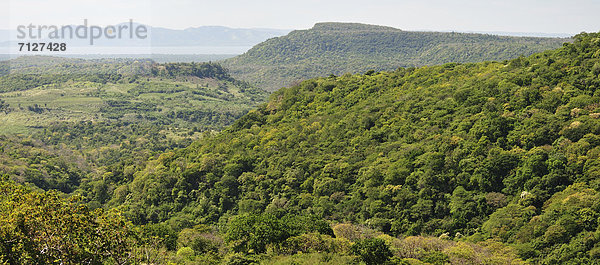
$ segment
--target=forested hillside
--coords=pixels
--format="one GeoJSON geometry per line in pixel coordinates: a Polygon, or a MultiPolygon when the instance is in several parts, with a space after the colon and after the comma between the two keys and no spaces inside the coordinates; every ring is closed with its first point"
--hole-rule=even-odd
{"type": "Polygon", "coordinates": [[[311,78],[327,76],[331,74],[340,75],[346,73],[362,73],[368,70],[394,70],[400,67],[408,67],[440,64],[454,62],[462,63],[512,59],[522,55],[527,56],[537,52],[560,47],[567,39],[498,36],[479,34],[404,31],[395,28],[353,23],[318,23],[311,29],[294,31],[285,36],[271,39],[257,45],[244,54],[223,62],[225,66],[231,69],[234,77],[251,82],[269,90],[275,90],[294,82],[311,78]]]}
{"type": "MultiPolygon", "coordinates": [[[[537,264],[594,264],[600,257],[600,178],[600,94],[600,33],[582,34],[561,48],[507,61],[445,65],[357,75],[334,76],[309,80],[273,93],[269,101],[241,118],[221,133],[200,140],[186,148],[165,153],[134,174],[131,182],[114,190],[107,205],[121,209],[136,224],[164,223],[176,231],[184,228],[215,225],[229,250],[245,253],[292,253],[303,252],[353,253],[369,264],[380,264],[392,256],[391,262],[414,262],[415,258],[429,263],[484,264],[486,259],[475,257],[483,252],[506,260],[497,264],[519,263],[518,258],[537,264]],[[406,244],[420,235],[439,237],[411,245],[424,249],[406,252],[406,244]],[[297,218],[313,218],[335,225],[332,233],[315,221],[297,221],[297,218]],[[444,241],[462,245],[452,250],[443,247],[444,241]],[[491,247],[495,252],[483,251],[482,246],[491,247]],[[348,224],[361,225],[359,230],[348,224]]],[[[200,253],[216,253],[196,246],[189,256],[205,257],[200,253]]]]}

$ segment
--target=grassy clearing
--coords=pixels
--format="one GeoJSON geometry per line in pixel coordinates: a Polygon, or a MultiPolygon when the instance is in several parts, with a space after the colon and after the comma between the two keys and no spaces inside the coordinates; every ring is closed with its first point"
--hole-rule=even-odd
{"type": "Polygon", "coordinates": [[[192,78],[188,80],[173,80],[161,78],[149,78],[133,83],[105,84],[95,83],[87,81],[77,82],[72,81],[41,86],[29,90],[0,93],[0,97],[9,105],[9,112],[0,113],[0,134],[27,134],[53,123],[60,122],[105,121],[151,122],[171,118],[167,123],[174,123],[181,127],[192,128],[203,127],[202,121],[179,115],[174,117],[168,116],[170,112],[176,111],[189,113],[198,110],[212,110],[216,113],[235,113],[236,116],[250,109],[255,103],[244,95],[239,87],[228,81],[192,78]]]}

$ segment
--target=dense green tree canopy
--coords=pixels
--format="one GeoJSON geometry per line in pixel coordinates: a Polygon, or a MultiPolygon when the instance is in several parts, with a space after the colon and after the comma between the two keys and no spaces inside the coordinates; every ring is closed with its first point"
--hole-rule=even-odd
{"type": "MultiPolygon", "coordinates": [[[[560,192],[588,184],[593,197],[599,185],[597,165],[600,134],[599,79],[594,67],[600,60],[600,34],[579,34],[573,44],[565,44],[562,48],[508,61],[467,64],[450,64],[360,75],[333,76],[305,81],[296,86],[279,90],[272,95],[269,102],[252,111],[221,133],[194,143],[190,147],[164,154],[148,164],[147,169],[135,173],[133,181],[122,188],[127,191],[113,198],[114,202],[121,202],[128,216],[137,223],[168,221],[175,225],[208,224],[222,222],[222,218],[244,212],[265,212],[279,215],[312,215],[335,222],[361,223],[380,231],[394,235],[444,234],[481,238],[492,237],[507,242],[521,242],[521,255],[536,261],[547,260],[556,248],[575,247],[586,234],[597,230],[596,214],[599,210],[595,204],[585,204],[575,210],[551,206],[560,192]],[[544,217],[549,210],[563,217],[544,217]],[[530,227],[541,221],[545,230],[530,227]],[[533,229],[534,236],[525,236],[527,229],[533,229]],[[544,235],[539,244],[537,230],[544,235]]],[[[581,262],[593,260],[592,251],[577,257],[581,262]]],[[[586,237],[590,247],[600,241],[586,237]]]]}

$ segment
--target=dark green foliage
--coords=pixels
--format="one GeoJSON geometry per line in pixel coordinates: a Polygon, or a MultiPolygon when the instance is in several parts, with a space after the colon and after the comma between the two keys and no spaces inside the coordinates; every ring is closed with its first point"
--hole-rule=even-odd
{"type": "Polygon", "coordinates": [[[489,60],[505,60],[546,50],[560,47],[567,39],[560,39],[521,37],[508,37],[478,34],[430,32],[413,32],[387,27],[348,23],[318,23],[312,29],[294,31],[286,36],[271,39],[257,45],[244,54],[225,61],[224,64],[232,70],[232,74],[236,77],[253,82],[269,90],[275,90],[301,80],[333,74],[338,75],[346,73],[364,73],[371,75],[375,71],[392,70],[402,67],[432,65],[451,63],[479,62],[489,60]]]}
{"type": "Polygon", "coordinates": [[[428,251],[430,252],[423,253],[423,256],[422,261],[432,264],[436,265],[440,265],[447,264],[450,262],[448,255],[438,251],[428,251]]]}
{"type": "Polygon", "coordinates": [[[231,79],[226,69],[219,65],[218,64],[204,63],[199,64],[195,63],[167,63],[160,65],[156,66],[151,69],[152,74],[156,76],[166,77],[173,78],[179,76],[192,76],[200,78],[212,78],[222,80],[231,79]]]}
{"type": "Polygon", "coordinates": [[[306,233],[317,232],[328,235],[333,235],[333,231],[326,222],[300,216],[285,216],[281,218],[271,214],[248,214],[235,216],[228,222],[225,234],[225,241],[231,245],[233,249],[239,252],[247,252],[262,253],[266,251],[269,245],[277,247],[288,238],[306,233]]]}
{"type": "MultiPolygon", "coordinates": [[[[393,255],[389,247],[384,240],[377,238],[367,239],[355,243],[352,247],[352,253],[360,257],[362,261],[368,265],[383,264],[390,259],[393,255]]],[[[427,262],[432,263],[427,257],[424,261],[427,262]]],[[[438,264],[437,262],[432,264],[438,264]]]]}
{"type": "Polygon", "coordinates": [[[177,246],[177,233],[173,229],[173,228],[165,224],[161,223],[162,224],[150,224],[142,227],[142,237],[155,242],[152,243],[158,243],[158,247],[164,247],[168,250],[176,250],[177,246]]]}
{"type": "Polygon", "coordinates": [[[288,236],[281,223],[278,218],[272,215],[264,214],[262,215],[251,215],[243,216],[241,215],[233,218],[228,225],[225,240],[230,243],[235,251],[242,252],[248,252],[252,251],[258,253],[262,253],[266,251],[267,245],[272,244],[277,244],[285,240],[288,236]]]}

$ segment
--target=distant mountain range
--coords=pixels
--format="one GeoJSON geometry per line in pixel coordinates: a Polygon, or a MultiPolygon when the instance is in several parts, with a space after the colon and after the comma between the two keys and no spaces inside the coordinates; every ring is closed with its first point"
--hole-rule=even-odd
{"type": "Polygon", "coordinates": [[[270,39],[254,47],[242,55],[224,61],[225,66],[231,69],[232,73],[236,78],[252,82],[268,90],[275,90],[301,80],[333,74],[358,73],[370,70],[378,71],[417,66],[442,64],[453,62],[460,63],[490,61],[500,61],[528,55],[538,52],[559,47],[571,39],[561,38],[515,37],[467,33],[445,32],[421,32],[405,31],[391,27],[352,23],[317,23],[313,28],[306,30],[296,30],[285,36],[270,39]]]}
{"type": "MultiPolygon", "coordinates": [[[[253,29],[248,29],[232,28],[220,26],[203,26],[201,27],[189,28],[181,30],[177,30],[158,27],[148,27],[148,38],[144,39],[131,39],[127,38],[119,39],[109,39],[104,37],[94,40],[94,47],[89,46],[89,39],[62,39],[67,43],[69,47],[87,47],[81,53],[104,54],[111,53],[99,47],[126,47],[129,49],[121,50],[117,50],[113,53],[138,53],[141,47],[149,48],[143,53],[180,54],[240,54],[257,44],[271,38],[281,36],[290,32],[292,30],[276,29],[265,29],[261,28],[253,29]],[[164,49],[167,47],[172,47],[172,49],[164,49]],[[196,47],[196,48],[186,48],[184,47],[196,47]],[[207,47],[203,49],[198,47],[207,47]]],[[[1,49],[11,46],[11,50],[17,47],[17,43],[25,41],[16,39],[18,34],[17,30],[0,30],[0,53],[4,53],[1,49]]],[[[58,41],[45,38],[37,41],[43,42],[58,41]]],[[[47,37],[47,32],[42,35],[47,37]]],[[[132,24],[135,26],[141,25],[139,24],[132,24]]]]}
{"type": "Polygon", "coordinates": [[[292,30],[272,29],[245,29],[231,28],[220,26],[201,26],[203,27],[190,28],[182,30],[178,30],[156,27],[152,28],[152,44],[158,46],[253,46],[270,38],[276,37],[288,34],[292,30]]]}

